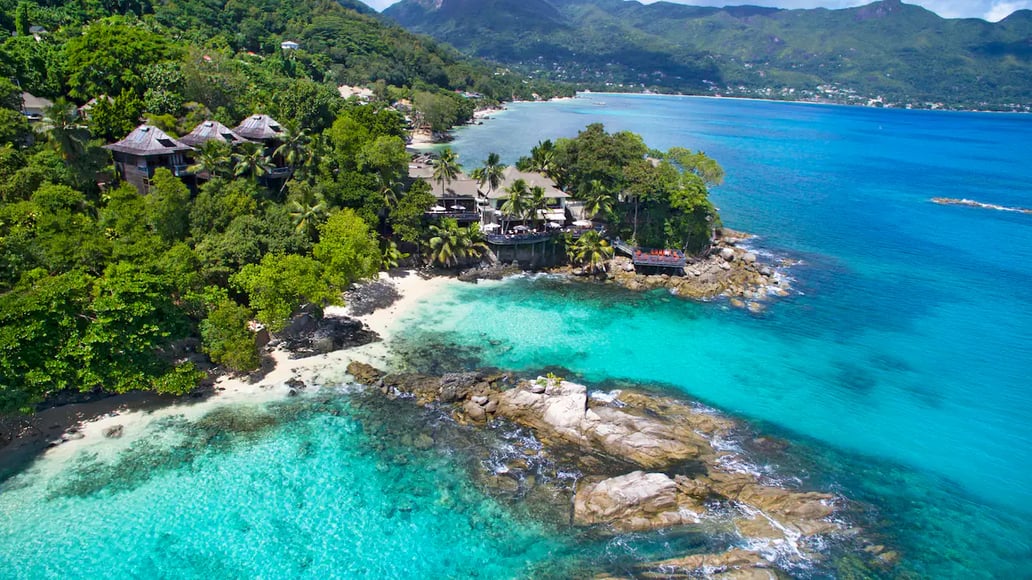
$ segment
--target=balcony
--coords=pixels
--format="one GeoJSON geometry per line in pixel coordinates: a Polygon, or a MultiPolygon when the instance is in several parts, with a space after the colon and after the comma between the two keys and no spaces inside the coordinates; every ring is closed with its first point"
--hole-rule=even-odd
{"type": "Polygon", "coordinates": [[[427,211],[424,215],[433,219],[451,218],[461,222],[480,221],[480,214],[477,212],[466,210],[459,211],[457,210],[450,210],[448,211],[427,211]]]}
{"type": "Polygon", "coordinates": [[[551,240],[555,235],[551,232],[529,232],[527,233],[501,234],[486,234],[485,238],[488,243],[494,245],[516,245],[536,243],[551,240]]]}

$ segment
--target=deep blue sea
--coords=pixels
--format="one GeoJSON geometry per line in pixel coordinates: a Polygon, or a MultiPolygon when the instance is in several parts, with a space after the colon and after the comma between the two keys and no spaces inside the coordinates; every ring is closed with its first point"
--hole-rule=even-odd
{"type": "MultiPolygon", "coordinates": [[[[533,372],[548,368],[605,389],[630,382],[682,393],[750,423],[753,430],[791,443],[768,467],[806,487],[837,492],[860,504],[866,534],[900,552],[903,561],[889,576],[944,578],[1032,578],[1032,215],[932,204],[930,197],[956,197],[1009,206],[1032,207],[1032,116],[905,111],[697,98],[592,94],[568,101],[516,104],[483,124],[459,130],[453,146],[470,169],[494,150],[510,163],[540,140],[572,135],[591,122],[640,133],[651,147],[701,149],[724,165],[728,179],[711,193],[727,226],[758,235],[750,243],[760,254],[802,260],[788,270],[796,291],[757,315],[729,307],[726,301],[688,302],[660,292],[645,294],[539,276],[449,287],[400,320],[396,348],[415,364],[440,369],[488,365],[533,372]]],[[[0,578],[352,578],[564,578],[683,553],[687,546],[664,534],[602,538],[557,525],[477,486],[466,467],[484,459],[469,450],[468,432],[414,406],[332,389],[277,403],[227,408],[202,420],[165,419],[116,454],[90,450],[60,464],[44,459],[0,484],[0,578]]],[[[817,568],[797,574],[848,577],[847,568],[817,568]]]]}

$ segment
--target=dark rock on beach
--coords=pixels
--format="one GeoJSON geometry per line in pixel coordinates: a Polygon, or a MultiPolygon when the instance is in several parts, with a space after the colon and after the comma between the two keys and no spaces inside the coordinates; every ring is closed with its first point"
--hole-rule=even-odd
{"type": "Polygon", "coordinates": [[[400,299],[400,295],[394,285],[383,279],[370,282],[357,284],[345,294],[345,301],[352,316],[363,316],[390,306],[400,299]]]}
{"type": "Polygon", "coordinates": [[[367,328],[358,320],[346,317],[323,317],[317,312],[303,312],[294,318],[285,330],[278,335],[280,345],[291,353],[291,358],[305,358],[365,344],[379,340],[379,336],[367,328]]]}

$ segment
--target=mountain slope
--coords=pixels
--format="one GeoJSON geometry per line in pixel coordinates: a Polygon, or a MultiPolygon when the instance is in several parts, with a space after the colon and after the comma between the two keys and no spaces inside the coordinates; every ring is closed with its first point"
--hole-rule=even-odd
{"type": "Polygon", "coordinates": [[[795,98],[808,96],[861,103],[880,95],[887,102],[914,104],[941,102],[954,107],[1007,108],[1012,104],[1032,105],[1032,11],[1020,11],[996,24],[974,19],[944,19],[923,8],[893,0],[884,0],[856,8],[795,10],[743,6],[719,8],[689,6],[664,2],[645,5],[630,0],[403,0],[383,13],[411,30],[429,34],[465,52],[556,78],[601,86],[624,85],[681,91],[795,98]]]}

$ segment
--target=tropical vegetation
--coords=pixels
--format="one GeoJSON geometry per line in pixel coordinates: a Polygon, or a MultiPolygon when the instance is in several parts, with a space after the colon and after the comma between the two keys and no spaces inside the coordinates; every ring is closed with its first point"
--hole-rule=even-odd
{"type": "MultiPolygon", "coordinates": [[[[716,161],[701,152],[675,147],[667,151],[650,150],[639,135],[625,131],[609,134],[601,124],[591,124],[575,137],[541,142],[534,147],[529,155],[517,160],[517,168],[529,171],[541,171],[583,204],[585,215],[606,224],[610,236],[619,236],[643,247],[676,248],[691,253],[700,251],[709,246],[713,230],[721,225],[719,215],[709,198],[709,188],[722,182],[723,170],[716,161]]],[[[533,216],[540,205],[535,204],[533,195],[517,182],[513,184],[502,208],[503,213],[522,218],[533,216]]]]}
{"type": "Polygon", "coordinates": [[[478,230],[442,223],[431,229],[424,214],[435,201],[427,182],[408,180],[405,141],[408,121],[452,124],[466,119],[476,105],[556,89],[460,56],[457,52],[383,23],[360,3],[272,0],[222,6],[193,0],[171,3],[66,3],[0,0],[0,303],[0,413],[29,410],[61,390],[122,392],[141,389],[180,394],[195,388],[210,362],[244,373],[260,366],[255,331],[262,326],[278,332],[305,304],[317,308],[340,301],[345,286],[415,256],[450,266],[476,258],[486,249],[478,230]],[[276,144],[209,142],[190,154],[186,168],[155,169],[144,194],[118,178],[104,144],[120,139],[145,121],[177,139],[208,119],[232,127],[256,111],[276,118],[284,129],[276,144]],[[35,123],[22,114],[23,91],[55,101],[35,123]],[[336,84],[366,84],[374,89],[370,103],[340,97],[336,84]],[[280,50],[281,41],[297,40],[300,49],[280,50]]]}

